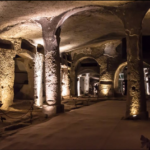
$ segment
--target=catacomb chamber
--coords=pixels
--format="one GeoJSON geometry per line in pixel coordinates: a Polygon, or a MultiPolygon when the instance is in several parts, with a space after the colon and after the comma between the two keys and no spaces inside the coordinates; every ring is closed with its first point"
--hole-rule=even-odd
{"type": "MultiPolygon", "coordinates": [[[[150,6],[141,2],[123,5],[116,5],[119,7],[114,7],[107,6],[99,5],[100,2],[87,2],[85,6],[79,2],[74,6],[63,8],[61,12],[59,11],[50,16],[46,11],[44,18],[42,13],[37,13],[37,16],[33,15],[26,16],[25,21],[18,20],[15,23],[15,19],[9,24],[8,20],[6,25],[1,26],[0,52],[1,64],[1,83],[0,100],[3,104],[2,109],[8,109],[15,100],[34,100],[35,106],[41,108],[46,105],[49,108],[55,107],[58,113],[59,109],[63,110],[62,102],[62,98],[67,98],[85,96],[94,96],[102,98],[108,98],[127,95],[126,118],[131,118],[136,115],[139,118],[147,118],[146,103],[145,93],[148,97],[150,91],[149,88],[149,66],[143,66],[143,61],[150,65],[149,56],[149,30],[148,26],[149,14],[148,12],[150,6]],[[127,63],[123,68],[118,66],[123,63],[127,63]]],[[[23,18],[18,16],[16,19],[23,18]]]]}

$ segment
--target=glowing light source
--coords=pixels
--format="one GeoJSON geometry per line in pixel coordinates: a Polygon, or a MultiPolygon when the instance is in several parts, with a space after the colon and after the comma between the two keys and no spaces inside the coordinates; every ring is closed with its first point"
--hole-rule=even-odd
{"type": "Polygon", "coordinates": [[[105,96],[108,96],[110,87],[110,85],[106,84],[100,84],[101,88],[100,87],[101,91],[101,94],[105,96]]]}
{"type": "Polygon", "coordinates": [[[130,115],[133,116],[138,114],[139,113],[139,109],[140,103],[139,105],[138,99],[132,98],[132,103],[130,109],[130,115]]]}
{"type": "Polygon", "coordinates": [[[110,89],[106,88],[102,90],[103,94],[106,95],[107,95],[109,90],[110,89]]]}

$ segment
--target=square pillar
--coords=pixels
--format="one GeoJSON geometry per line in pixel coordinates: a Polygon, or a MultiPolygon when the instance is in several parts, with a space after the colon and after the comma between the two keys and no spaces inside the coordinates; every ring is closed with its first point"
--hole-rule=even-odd
{"type": "Polygon", "coordinates": [[[132,33],[128,30],[126,30],[127,49],[127,64],[128,68],[127,73],[127,99],[126,114],[126,118],[135,118],[144,119],[148,118],[148,113],[146,110],[146,105],[145,88],[144,83],[143,64],[142,51],[141,47],[142,41],[141,28],[137,29],[139,30],[132,30],[133,33],[131,34],[132,33]]]}
{"type": "Polygon", "coordinates": [[[1,82],[0,91],[0,100],[1,100],[3,105],[2,105],[1,109],[7,110],[12,103],[13,103],[14,95],[14,87],[13,89],[14,83],[14,70],[15,64],[14,66],[14,61],[13,57],[14,58],[16,54],[15,51],[6,49],[1,49],[0,47],[0,69],[1,67],[0,72],[0,84],[1,82]]]}
{"type": "Polygon", "coordinates": [[[43,54],[41,54],[37,52],[34,59],[34,101],[36,106],[41,107],[42,107],[43,103],[43,85],[42,81],[43,77],[43,62],[44,58],[43,54]]]}

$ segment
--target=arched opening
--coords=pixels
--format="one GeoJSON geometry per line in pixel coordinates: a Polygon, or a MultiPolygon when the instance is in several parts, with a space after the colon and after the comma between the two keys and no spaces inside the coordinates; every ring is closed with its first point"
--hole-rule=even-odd
{"type": "Polygon", "coordinates": [[[85,45],[96,44],[106,40],[120,39],[126,36],[125,35],[125,34],[123,25],[119,18],[115,15],[105,8],[102,8],[98,6],[86,6],[82,8],[74,8],[74,11],[69,12],[71,11],[70,10],[63,15],[67,17],[61,17],[65,20],[59,22],[61,22],[58,27],[61,26],[61,32],[60,53],[73,50],[80,47],[84,47],[85,45]]]}
{"type": "Polygon", "coordinates": [[[78,96],[97,96],[98,94],[99,79],[100,69],[99,64],[96,62],[97,61],[91,58],[84,58],[86,59],[81,59],[76,66],[75,71],[76,76],[75,77],[76,84],[75,88],[77,92],[76,91],[77,95],[78,96]]]}
{"type": "Polygon", "coordinates": [[[33,64],[33,60],[25,57],[20,57],[23,56],[18,54],[14,59],[15,63],[15,71],[14,88],[14,99],[15,101],[22,100],[33,100],[34,94],[34,75],[33,64]]]}
{"type": "MultiPolygon", "coordinates": [[[[87,49],[91,46],[95,47],[100,45],[100,43],[105,41],[106,40],[113,40],[120,39],[126,36],[125,35],[124,28],[122,23],[118,17],[105,8],[98,7],[94,6],[86,6],[82,8],[75,8],[69,13],[70,10],[63,14],[66,17],[62,17],[62,19],[59,23],[57,27],[57,28],[61,26],[61,31],[60,38],[61,36],[60,49],[60,53],[65,52],[70,52],[74,51],[75,53],[76,49],[87,49]]],[[[76,57],[78,59],[74,59],[73,55],[71,59],[72,59],[70,75],[70,79],[71,96],[75,96],[80,95],[77,89],[77,85],[79,87],[78,83],[77,82],[79,73],[78,75],[76,71],[75,72],[76,65],[81,57],[81,55],[76,57]]],[[[88,56],[84,56],[81,58],[85,59],[85,57],[91,57],[95,58],[90,54],[82,52],[88,56]]],[[[95,76],[93,80],[94,80],[99,77],[99,75],[95,76]]],[[[99,56],[98,51],[97,54],[96,58],[100,57],[99,56]]],[[[83,77],[83,74],[79,74],[82,75],[83,77]]],[[[99,71],[98,74],[100,74],[99,71]]],[[[96,86],[96,84],[95,80],[95,84],[96,86]]]]}
{"type": "MultiPolygon", "coordinates": [[[[125,63],[120,64],[115,73],[114,79],[114,83],[115,95],[118,96],[126,96],[127,94],[127,71],[128,67],[127,66],[127,62],[123,62],[125,63]]],[[[144,62],[143,63],[143,69],[144,77],[145,93],[146,95],[150,95],[150,65],[144,62]]]]}

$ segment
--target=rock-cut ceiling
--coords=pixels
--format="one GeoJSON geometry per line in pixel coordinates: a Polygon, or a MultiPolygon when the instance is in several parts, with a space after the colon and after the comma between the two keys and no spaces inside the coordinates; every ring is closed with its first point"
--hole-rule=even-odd
{"type": "MultiPolygon", "coordinates": [[[[56,16],[68,10],[78,7],[92,5],[97,5],[111,7],[118,7],[121,5],[125,5],[128,3],[133,3],[135,2],[123,1],[34,1],[0,1],[0,18],[1,22],[0,29],[0,35],[1,39],[16,38],[23,38],[28,40],[32,42],[36,45],[41,43],[43,46],[42,33],[41,26],[36,22],[34,20],[41,17],[49,17],[56,16]]],[[[109,40],[116,40],[120,39],[125,36],[124,28],[122,23],[118,17],[107,11],[103,10],[104,11],[92,10],[80,12],[75,14],[69,18],[65,21],[61,28],[61,33],[60,38],[61,36],[60,51],[62,52],[74,50],[75,48],[82,47],[92,44],[98,44],[105,41],[109,40]]],[[[145,35],[150,35],[150,11],[148,11],[143,20],[143,28],[142,33],[145,35]]]]}

